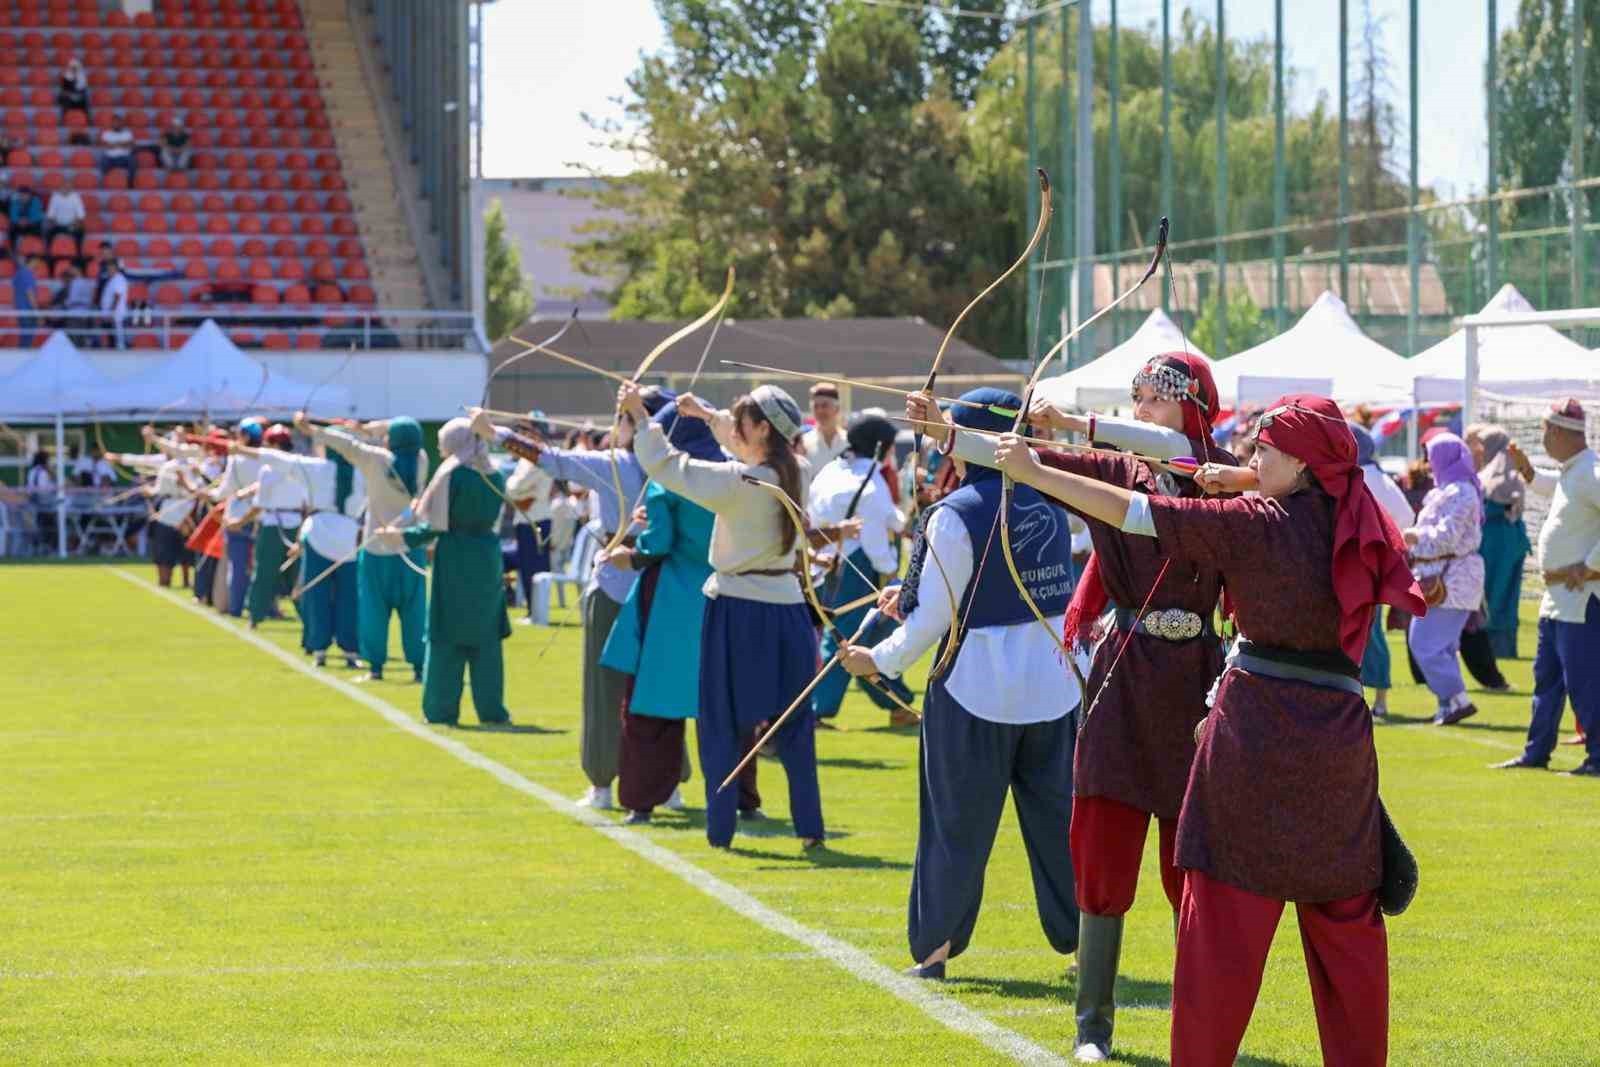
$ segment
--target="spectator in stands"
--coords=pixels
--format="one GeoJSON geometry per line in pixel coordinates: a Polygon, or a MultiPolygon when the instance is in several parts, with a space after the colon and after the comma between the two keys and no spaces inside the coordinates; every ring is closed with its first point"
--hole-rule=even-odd
{"type": "Polygon", "coordinates": [[[57,234],[67,233],[73,236],[76,250],[74,256],[80,255],[85,225],[86,209],[81,194],[74,188],[61,188],[52,193],[45,215],[46,220],[44,237],[47,243],[51,242],[57,234]]]}
{"type": "Polygon", "coordinates": [[[69,450],[70,469],[72,481],[81,487],[86,488],[92,487],[94,476],[94,459],[77,446],[72,446],[69,450]]]}
{"type": "Polygon", "coordinates": [[[75,344],[84,344],[83,329],[90,325],[90,315],[95,310],[96,292],[96,283],[74,267],[68,267],[63,276],[64,285],[60,295],[61,305],[68,314],[62,322],[75,344]]]}
{"type": "Polygon", "coordinates": [[[29,503],[35,510],[39,546],[42,551],[48,551],[55,547],[56,537],[55,530],[56,518],[55,507],[56,483],[50,472],[47,454],[43,450],[35,452],[26,474],[24,487],[29,495],[29,503]]]}
{"type": "Polygon", "coordinates": [[[131,182],[135,174],[134,135],[127,125],[125,116],[119,112],[113,116],[113,124],[100,133],[101,155],[98,167],[102,178],[111,170],[117,168],[123,169],[131,182]]]}
{"type": "Polygon", "coordinates": [[[120,350],[126,348],[124,329],[128,306],[129,283],[118,261],[110,256],[107,266],[103,263],[102,270],[106,279],[100,293],[100,310],[105,319],[105,325],[110,329],[114,347],[120,350]]]}
{"type": "MultiPolygon", "coordinates": [[[[9,127],[0,127],[0,164],[6,163],[12,151],[23,146],[16,138],[9,127]]],[[[6,177],[9,182],[8,173],[6,177]]]]}
{"type": "Polygon", "coordinates": [[[175,113],[168,127],[161,136],[160,154],[161,164],[167,170],[185,170],[189,168],[192,151],[190,147],[190,134],[181,115],[175,113]]]}
{"type": "Polygon", "coordinates": [[[97,445],[90,450],[94,459],[93,476],[93,487],[102,489],[115,487],[120,482],[115,468],[104,453],[97,445]]]}
{"type": "Polygon", "coordinates": [[[42,262],[36,257],[19,259],[12,279],[13,305],[17,311],[23,313],[17,317],[22,348],[31,348],[33,344],[34,330],[37,320],[30,315],[37,307],[38,278],[36,271],[42,268],[42,262]]]}
{"type": "Polygon", "coordinates": [[[28,185],[21,185],[11,196],[8,210],[11,240],[14,246],[18,237],[26,235],[43,236],[44,213],[43,206],[39,198],[28,185]]]}
{"type": "Polygon", "coordinates": [[[81,58],[74,56],[61,74],[57,97],[61,113],[61,119],[64,124],[70,111],[81,111],[87,121],[90,117],[89,93],[86,74],[81,58]]]}

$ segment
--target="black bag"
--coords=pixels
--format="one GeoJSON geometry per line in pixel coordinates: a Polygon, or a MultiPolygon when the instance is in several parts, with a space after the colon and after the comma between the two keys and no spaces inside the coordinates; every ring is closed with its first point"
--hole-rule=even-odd
{"type": "Polygon", "coordinates": [[[1381,847],[1381,881],[1378,891],[1379,906],[1386,916],[1399,916],[1409,907],[1417,891],[1419,880],[1419,869],[1414,855],[1403,840],[1380,799],[1381,847]]]}

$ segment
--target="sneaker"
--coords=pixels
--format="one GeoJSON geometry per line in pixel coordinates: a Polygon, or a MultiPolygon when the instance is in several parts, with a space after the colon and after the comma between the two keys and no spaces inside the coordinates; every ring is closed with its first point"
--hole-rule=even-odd
{"type": "Polygon", "coordinates": [[[1432,720],[1433,725],[1444,726],[1453,725],[1477,714],[1477,710],[1474,704],[1469,702],[1445,709],[1441,709],[1432,720]]]}
{"type": "Polygon", "coordinates": [[[629,811],[622,821],[623,825],[638,825],[649,824],[651,821],[651,813],[646,811],[629,811]]]}
{"type": "Polygon", "coordinates": [[[321,668],[326,667],[327,657],[326,652],[317,652],[314,657],[314,663],[316,667],[321,668]]]}
{"type": "Polygon", "coordinates": [[[345,665],[347,669],[352,670],[359,669],[360,664],[358,659],[355,656],[345,655],[345,665]]]}
{"type": "Polygon", "coordinates": [[[767,818],[763,810],[760,807],[746,810],[739,810],[738,815],[739,819],[745,821],[751,821],[764,820],[767,818]]]}
{"type": "Polygon", "coordinates": [[[518,625],[525,625],[523,626],[533,625],[535,620],[530,616],[524,616],[516,620],[518,625]]]}
{"type": "Polygon", "coordinates": [[[685,802],[681,794],[681,789],[675,788],[672,793],[663,806],[669,810],[676,811],[684,811],[686,807],[685,802]]]}
{"type": "Polygon", "coordinates": [[[1491,769],[1526,769],[1547,770],[1547,762],[1536,762],[1529,759],[1525,756],[1519,756],[1514,758],[1489,765],[1491,769]]]}
{"type": "Polygon", "coordinates": [[[577,806],[590,808],[596,810],[611,810],[613,806],[610,787],[592,786],[574,802],[577,806]]]}
{"type": "Polygon", "coordinates": [[[373,682],[381,682],[383,678],[382,668],[370,668],[368,672],[354,679],[357,684],[373,682]]]}
{"type": "Polygon", "coordinates": [[[1387,722],[1389,717],[1388,710],[1385,705],[1379,705],[1372,707],[1371,712],[1373,722],[1387,722]]]}
{"type": "Polygon", "coordinates": [[[939,981],[944,980],[946,967],[944,960],[935,963],[924,965],[915,965],[903,972],[906,976],[917,979],[939,981]]]}
{"type": "Polygon", "coordinates": [[[1576,777],[1595,777],[1600,778],[1600,763],[1586,760],[1583,764],[1569,771],[1563,772],[1563,776],[1576,777]]]}
{"type": "Polygon", "coordinates": [[[1575,734],[1567,738],[1561,740],[1560,744],[1568,746],[1586,745],[1586,737],[1582,734],[1575,734]]]}

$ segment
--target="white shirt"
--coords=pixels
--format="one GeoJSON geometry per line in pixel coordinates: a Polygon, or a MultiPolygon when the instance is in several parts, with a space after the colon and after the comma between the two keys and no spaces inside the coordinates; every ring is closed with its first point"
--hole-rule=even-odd
{"type": "MultiPolygon", "coordinates": [[[[365,551],[370,555],[394,555],[409,551],[401,542],[372,536],[376,529],[391,525],[409,525],[412,520],[412,496],[395,470],[393,452],[360,439],[341,429],[317,426],[313,428],[313,438],[344,457],[356,470],[361,482],[365,522],[365,551]]],[[[425,452],[419,454],[417,476],[419,489],[425,487],[429,477],[427,457],[425,452]]]]}
{"type": "Polygon", "coordinates": [[[101,487],[116,485],[118,478],[115,469],[107,459],[102,457],[95,461],[93,468],[93,480],[95,485],[101,487]]]}
{"type": "Polygon", "coordinates": [[[259,488],[256,494],[256,507],[261,509],[260,523],[264,526],[280,526],[293,529],[300,527],[303,517],[300,509],[311,506],[316,493],[316,483],[312,481],[309,494],[307,480],[294,470],[293,457],[286,457],[292,462],[285,462],[285,454],[264,450],[259,475],[259,488]]]}
{"type": "MultiPolygon", "coordinates": [[[[1591,569],[1600,571],[1600,474],[1595,467],[1600,460],[1592,450],[1586,449],[1561,464],[1559,472],[1537,467],[1529,488],[1540,495],[1553,495],[1548,514],[1539,532],[1538,555],[1541,568],[1546,571],[1563,568],[1582,561],[1591,569]]],[[[1600,582],[1589,582],[1580,589],[1572,589],[1562,584],[1547,585],[1540,606],[1540,617],[1566,622],[1584,622],[1590,595],[1600,595],[1600,582]]]]}
{"type": "Polygon", "coordinates": [[[26,488],[32,492],[42,492],[55,490],[55,483],[47,468],[38,466],[29,466],[26,478],[26,488]]]}
{"type": "Polygon", "coordinates": [[[243,517],[251,506],[247,500],[234,499],[234,494],[252,484],[258,479],[261,463],[259,459],[242,455],[230,455],[213,495],[216,500],[227,500],[224,516],[228,521],[235,521],[243,517]]]}
{"type": "Polygon", "coordinates": [[[904,518],[894,506],[887,484],[871,459],[841,457],[821,468],[811,484],[807,506],[812,522],[819,525],[843,522],[851,502],[862,485],[862,480],[871,469],[871,476],[856,506],[855,516],[862,520],[861,536],[838,545],[831,544],[816,552],[817,558],[830,559],[841,551],[847,559],[858,547],[864,551],[876,571],[881,574],[895,574],[899,568],[898,554],[891,543],[889,534],[904,529],[904,518]]]}
{"type": "Polygon", "coordinates": [[[119,270],[110,277],[101,295],[100,310],[104,312],[124,312],[127,303],[129,284],[125,275],[119,270]]]}
{"type": "Polygon", "coordinates": [[[842,454],[848,447],[847,437],[842,427],[837,429],[831,443],[824,440],[817,426],[803,432],[802,439],[806,454],[806,458],[813,470],[818,470],[842,454]]]}
{"type": "Polygon", "coordinates": [[[95,458],[84,452],[74,459],[71,468],[73,475],[76,479],[88,474],[92,478],[95,467],[95,458]]]}
{"type": "Polygon", "coordinates": [[[65,226],[72,226],[85,219],[86,211],[81,195],[74,189],[72,190],[58,190],[51,195],[46,212],[47,218],[52,222],[65,226]]]}
{"type": "Polygon", "coordinates": [[[161,454],[129,455],[123,457],[125,466],[135,470],[155,473],[155,479],[151,488],[152,494],[158,501],[154,516],[159,523],[177,529],[194,511],[194,503],[180,479],[180,472],[189,473],[190,465],[186,460],[170,458],[161,454]]]}
{"type": "Polygon", "coordinates": [[[1412,525],[1416,518],[1415,512],[1399,487],[1376,463],[1362,466],[1365,483],[1377,502],[1393,519],[1398,527],[1403,530],[1412,525]]]}
{"type": "Polygon", "coordinates": [[[100,141],[107,157],[113,159],[119,159],[126,158],[130,153],[134,139],[132,132],[126,128],[119,129],[105,129],[100,136],[100,141]]]}
{"type": "MultiPolygon", "coordinates": [[[[1033,617],[1021,623],[967,630],[945,683],[948,692],[971,715],[990,722],[1015,725],[1054,721],[1071,712],[1081,700],[1077,685],[1054,640],[1033,617]]],[[[949,508],[934,508],[925,530],[932,548],[925,561],[918,593],[918,602],[901,627],[870,651],[874,662],[885,675],[900,676],[950,629],[952,608],[945,577],[958,606],[975,570],[972,542],[961,519],[949,508]]],[[[1064,614],[1047,618],[1053,632],[1062,633],[1064,614]]]]}
{"type": "Polygon", "coordinates": [[[521,525],[534,524],[552,518],[550,497],[554,482],[554,478],[538,466],[524,459],[520,459],[506,482],[506,496],[519,506],[524,501],[531,501],[525,510],[520,506],[513,509],[514,523],[521,525]]]}

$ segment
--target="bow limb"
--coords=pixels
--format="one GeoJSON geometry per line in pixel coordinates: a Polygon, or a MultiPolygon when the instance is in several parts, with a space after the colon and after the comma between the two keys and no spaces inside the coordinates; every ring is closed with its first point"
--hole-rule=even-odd
{"type": "MultiPolygon", "coordinates": [[[[486,376],[480,407],[487,407],[492,381],[509,367],[535,353],[544,350],[545,346],[554,345],[578,320],[579,309],[575,306],[565,323],[552,335],[541,342],[526,342],[512,335],[507,338],[513,342],[523,346],[524,350],[499,364],[486,376]]],[[[558,358],[571,358],[556,354],[558,358]]]]}
{"type": "MultiPolygon", "coordinates": [[[[720,317],[731,299],[735,282],[735,268],[729,265],[724,290],[715,304],[698,318],[671,334],[648,353],[628,380],[636,385],[660,356],[677,343],[716,319],[720,329],[720,317]]],[[[639,505],[650,480],[646,478],[632,507],[628,507],[620,476],[620,469],[615,454],[615,442],[619,436],[621,411],[619,406],[615,414],[611,433],[613,448],[609,454],[619,509],[627,509],[619,514],[618,527],[611,540],[605,547],[605,551],[613,550],[622,543],[631,524],[631,514],[639,505]]],[[[703,367],[704,352],[700,362],[703,367]]],[[[711,340],[716,336],[714,329],[711,340]]],[[[705,352],[709,352],[709,342],[705,352]]]]}

